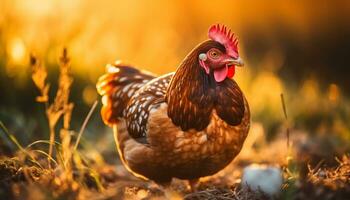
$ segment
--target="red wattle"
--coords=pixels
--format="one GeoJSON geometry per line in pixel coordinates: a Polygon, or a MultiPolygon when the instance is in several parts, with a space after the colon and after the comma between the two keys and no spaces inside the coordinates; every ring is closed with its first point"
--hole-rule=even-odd
{"type": "Polygon", "coordinates": [[[231,66],[229,66],[228,69],[227,76],[228,78],[232,78],[235,74],[235,66],[233,65],[231,66]]]}

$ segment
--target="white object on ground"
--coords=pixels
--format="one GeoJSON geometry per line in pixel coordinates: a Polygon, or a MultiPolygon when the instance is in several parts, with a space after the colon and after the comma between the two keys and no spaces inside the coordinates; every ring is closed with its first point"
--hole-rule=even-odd
{"type": "Polygon", "coordinates": [[[264,165],[253,164],[246,167],[244,168],[243,173],[242,179],[241,183],[243,188],[249,188],[254,191],[261,191],[271,196],[279,195],[278,194],[281,189],[283,181],[282,172],[280,168],[272,166],[264,165]]]}

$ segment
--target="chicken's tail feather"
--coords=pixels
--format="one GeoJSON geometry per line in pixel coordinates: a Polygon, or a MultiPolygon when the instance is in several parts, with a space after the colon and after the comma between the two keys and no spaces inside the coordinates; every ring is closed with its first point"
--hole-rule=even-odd
{"type": "Polygon", "coordinates": [[[106,70],[107,72],[99,78],[96,86],[99,94],[102,96],[102,100],[103,106],[101,110],[101,113],[104,123],[111,125],[117,123],[119,119],[123,117],[123,112],[126,107],[129,100],[136,91],[149,81],[155,77],[148,72],[144,72],[132,67],[118,63],[113,65],[107,65],[106,70]]]}

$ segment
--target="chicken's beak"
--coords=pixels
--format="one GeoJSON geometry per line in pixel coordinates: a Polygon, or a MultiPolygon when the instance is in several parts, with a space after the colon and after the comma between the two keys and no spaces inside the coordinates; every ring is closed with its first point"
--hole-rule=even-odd
{"type": "Polygon", "coordinates": [[[241,67],[245,65],[244,64],[243,60],[239,57],[237,59],[231,58],[227,59],[226,62],[229,66],[230,65],[241,66],[241,67]]]}

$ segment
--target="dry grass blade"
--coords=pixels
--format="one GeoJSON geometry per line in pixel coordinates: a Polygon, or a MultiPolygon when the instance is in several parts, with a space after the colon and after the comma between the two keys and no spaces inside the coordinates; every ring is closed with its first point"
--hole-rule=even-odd
{"type": "Polygon", "coordinates": [[[43,155],[49,159],[53,162],[54,162],[54,163],[57,167],[58,164],[54,158],[49,155],[45,152],[41,150],[36,149],[32,151],[39,153],[43,155]]]}
{"type": "Polygon", "coordinates": [[[43,168],[40,163],[36,161],[30,153],[21,145],[13,134],[9,133],[8,129],[6,128],[4,124],[0,121],[0,127],[1,129],[12,143],[22,152],[27,156],[29,157],[29,160],[41,168],[43,168]]]}
{"type": "MultiPolygon", "coordinates": [[[[30,148],[35,145],[40,144],[48,144],[49,145],[50,144],[49,140],[39,140],[35,141],[31,143],[26,146],[26,149],[30,148]]],[[[56,141],[55,141],[55,145],[60,146],[62,145],[58,142],[56,141]]]]}
{"type": "Polygon", "coordinates": [[[18,141],[15,137],[15,136],[10,133],[9,132],[8,130],[2,122],[0,120],[0,126],[3,131],[5,134],[10,140],[19,150],[24,151],[26,150],[23,147],[18,141]]]}
{"type": "Polygon", "coordinates": [[[92,115],[98,103],[98,101],[95,101],[90,110],[87,116],[84,121],[82,126],[79,132],[76,142],[74,147],[73,152],[75,152],[79,144],[82,134],[84,131],[88,122],[92,115]]]}
{"type": "Polygon", "coordinates": [[[287,124],[286,127],[287,143],[287,147],[289,150],[290,144],[290,130],[288,124],[288,118],[286,106],[284,96],[282,92],[281,95],[281,100],[284,116],[287,124]]]}
{"type": "MultiPolygon", "coordinates": [[[[98,103],[97,99],[92,106],[89,112],[84,121],[82,126],[79,131],[78,136],[72,151],[68,152],[71,154],[67,157],[71,158],[73,153],[75,153],[80,142],[81,137],[86,127],[88,122],[92,115],[98,103]]],[[[69,161],[67,158],[64,162],[64,166],[66,166],[69,161]]]]}
{"type": "Polygon", "coordinates": [[[335,168],[331,168],[327,169],[323,168],[315,168],[313,169],[309,166],[308,180],[312,183],[315,184],[321,184],[329,187],[335,190],[339,188],[343,188],[347,187],[350,183],[350,157],[347,155],[343,155],[342,159],[338,161],[339,165],[335,168]]]}

